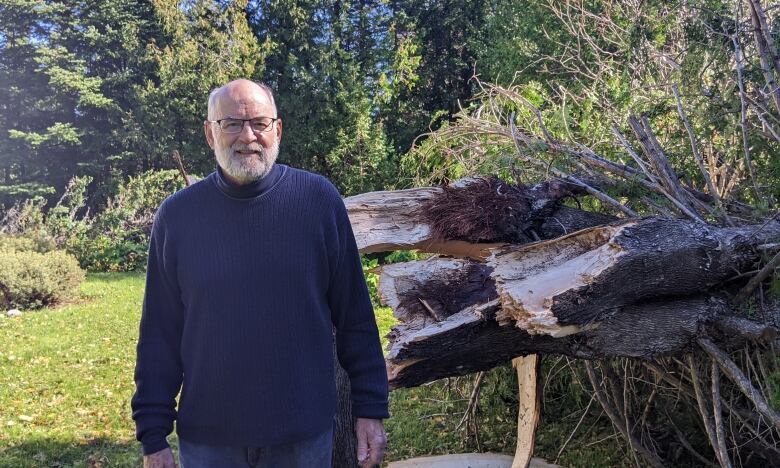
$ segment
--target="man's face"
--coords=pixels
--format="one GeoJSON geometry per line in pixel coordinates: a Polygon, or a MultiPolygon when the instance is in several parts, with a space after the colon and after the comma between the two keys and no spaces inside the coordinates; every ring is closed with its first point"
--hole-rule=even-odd
{"type": "MultiPolygon", "coordinates": [[[[264,177],[271,169],[278,155],[282,131],[282,121],[278,120],[263,132],[253,132],[249,123],[245,124],[239,133],[225,133],[218,124],[206,122],[204,128],[209,145],[214,151],[218,163],[230,181],[242,184],[246,184],[264,177]]],[[[262,117],[277,117],[274,107],[266,92],[252,82],[242,81],[228,84],[220,93],[215,102],[213,120],[228,118],[243,119],[252,119],[262,117]]]]}

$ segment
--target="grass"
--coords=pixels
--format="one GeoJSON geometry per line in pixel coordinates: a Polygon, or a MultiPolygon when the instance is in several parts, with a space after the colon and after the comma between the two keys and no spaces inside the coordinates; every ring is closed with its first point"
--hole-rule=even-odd
{"type": "MultiPolygon", "coordinates": [[[[140,446],[135,440],[129,404],[134,388],[132,376],[143,289],[143,274],[90,274],[82,286],[80,302],[63,307],[27,313],[17,318],[0,317],[0,467],[140,467],[140,446]]],[[[391,393],[391,418],[386,422],[390,441],[386,458],[390,461],[421,455],[482,451],[513,453],[517,405],[515,376],[510,368],[502,367],[489,372],[484,380],[477,420],[478,436],[464,428],[456,430],[471,391],[473,378],[469,376],[447,379],[414,389],[400,389],[391,393]]],[[[537,437],[537,454],[552,461],[579,418],[577,409],[585,406],[588,401],[579,401],[574,383],[556,378],[546,389],[544,415],[537,437]]],[[[587,419],[558,462],[568,466],[620,466],[624,464],[623,451],[607,421],[592,409],[593,417],[587,419]]],[[[389,308],[377,308],[377,321],[383,336],[394,323],[389,308]]],[[[550,373],[561,367],[551,360],[546,368],[550,373]]],[[[175,437],[168,438],[175,446],[175,437]]]]}
{"type": "Polygon", "coordinates": [[[0,318],[0,409],[0,467],[19,467],[60,466],[64,467],[139,466],[139,449],[134,436],[129,404],[134,387],[132,379],[135,347],[143,288],[143,277],[137,274],[99,274],[90,276],[82,285],[82,301],[59,309],[26,313],[20,318],[0,318]]]}

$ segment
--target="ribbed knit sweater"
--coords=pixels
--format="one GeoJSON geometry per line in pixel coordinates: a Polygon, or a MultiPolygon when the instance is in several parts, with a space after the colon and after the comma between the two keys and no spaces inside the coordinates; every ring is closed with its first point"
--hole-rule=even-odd
{"type": "Polygon", "coordinates": [[[336,395],[333,356],[333,329],[335,325],[338,359],[350,377],[354,416],[369,418],[388,418],[388,383],[376,325],[351,226],[342,199],[333,185],[323,177],[276,163],[269,174],[256,183],[238,187],[228,182],[218,170],[199,182],[168,197],[157,211],[152,230],[135,374],[136,392],[131,402],[139,440],[146,455],[168,447],[166,437],[173,429],[174,419],[179,437],[192,442],[216,445],[260,447],[302,440],[326,430],[334,421],[336,395]],[[177,410],[175,399],[181,388],[177,410]]]}

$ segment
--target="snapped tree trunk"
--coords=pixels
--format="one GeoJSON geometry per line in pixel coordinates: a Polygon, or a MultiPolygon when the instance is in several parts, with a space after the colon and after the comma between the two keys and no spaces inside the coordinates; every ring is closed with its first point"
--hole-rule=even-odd
{"type": "Polygon", "coordinates": [[[393,387],[418,385],[434,379],[489,369],[522,354],[562,354],[580,358],[637,357],[647,359],[680,352],[690,347],[705,327],[725,320],[734,314],[717,288],[756,259],[755,246],[780,237],[780,223],[738,228],[720,228],[687,221],[648,218],[586,229],[557,239],[524,245],[493,248],[487,262],[439,257],[382,267],[379,292],[402,323],[389,334],[388,372],[393,387]]]}
{"type": "Polygon", "coordinates": [[[565,182],[547,182],[531,187],[513,186],[494,178],[461,180],[450,186],[364,194],[344,199],[361,252],[413,249],[438,254],[424,260],[382,266],[378,292],[400,322],[390,333],[386,360],[391,388],[417,386],[437,379],[488,370],[520,356],[558,354],[587,359],[622,357],[649,359],[690,352],[705,335],[728,347],[742,341],[776,341],[777,329],[735,315],[730,300],[737,279],[760,259],[760,245],[775,245],[780,239],[780,221],[737,227],[719,227],[682,219],[652,218],[621,219],[562,205],[561,200],[583,192],[581,188],[565,182]]]}

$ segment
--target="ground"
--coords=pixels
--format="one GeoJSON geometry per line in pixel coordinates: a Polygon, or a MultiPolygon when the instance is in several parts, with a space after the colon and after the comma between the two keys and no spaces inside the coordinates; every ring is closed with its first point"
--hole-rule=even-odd
{"type": "MultiPolygon", "coordinates": [[[[0,467],[140,467],[140,445],[135,441],[129,403],[133,390],[133,366],[143,290],[143,274],[131,274],[90,274],[82,286],[81,299],[76,303],[57,308],[25,313],[17,318],[0,317],[0,467]]],[[[479,437],[468,436],[464,427],[456,430],[470,394],[472,377],[448,379],[415,389],[398,390],[391,393],[391,418],[387,423],[390,441],[386,459],[391,461],[419,455],[453,453],[479,450],[513,453],[517,402],[512,369],[498,368],[486,376],[478,415],[479,437]]],[[[585,421],[558,462],[570,466],[621,466],[625,462],[620,444],[606,421],[595,412],[594,421],[585,421]]],[[[569,401],[575,394],[558,385],[548,384],[542,426],[537,436],[537,454],[552,461],[580,417],[577,407],[584,407],[589,401],[569,401]]],[[[377,308],[377,321],[383,336],[395,322],[388,308],[377,308]]],[[[565,361],[550,361],[547,378],[565,368],[565,361]]]]}

